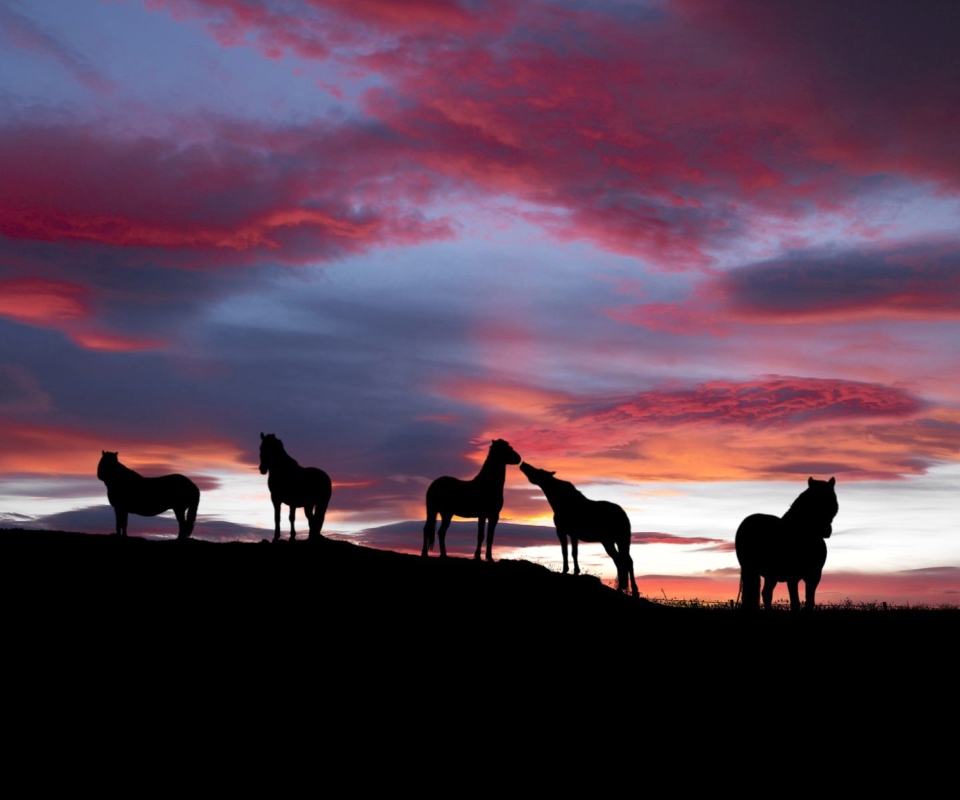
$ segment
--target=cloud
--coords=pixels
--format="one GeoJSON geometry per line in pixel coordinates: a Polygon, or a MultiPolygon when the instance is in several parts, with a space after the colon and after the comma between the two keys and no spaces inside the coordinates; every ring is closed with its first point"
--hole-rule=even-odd
{"type": "Polygon", "coordinates": [[[732,270],[719,279],[717,288],[727,300],[726,318],[746,322],[806,323],[847,322],[857,319],[877,319],[919,321],[960,320],[960,245],[951,242],[943,244],[918,244],[880,249],[788,254],[781,258],[732,270]]]}
{"type": "Polygon", "coordinates": [[[757,426],[803,424],[861,418],[904,417],[915,414],[921,407],[920,402],[902,389],[870,384],[838,380],[771,376],[755,381],[714,381],[687,388],[665,388],[646,391],[606,409],[583,409],[580,404],[571,404],[566,410],[574,421],[588,416],[597,423],[637,426],[651,424],[663,428],[703,424],[727,424],[757,426]]]}
{"type": "Polygon", "coordinates": [[[826,1],[760,8],[749,0],[724,5],[723,13],[684,1],[628,13],[621,7],[581,3],[414,3],[400,15],[386,3],[301,2],[278,7],[225,0],[157,1],[151,5],[202,24],[224,46],[249,45],[271,58],[290,56],[330,64],[344,75],[370,78],[361,106],[426,172],[481,195],[513,199],[517,213],[561,241],[586,240],[605,249],[638,256],[665,269],[705,268],[715,262],[714,253],[736,239],[762,234],[772,218],[790,222],[823,214],[848,217],[853,200],[899,180],[934,181],[953,191],[960,186],[960,162],[954,149],[952,121],[941,110],[959,105],[956,16],[946,4],[886,3],[881,10],[861,1],[842,8],[826,1]],[[863,35],[862,20],[869,20],[871,35],[863,35]]]}
{"type": "Polygon", "coordinates": [[[481,407],[488,421],[486,433],[507,438],[524,459],[540,467],[555,470],[576,483],[589,481],[738,480],[795,480],[798,474],[840,475],[842,480],[886,480],[923,473],[932,465],[960,459],[960,425],[954,411],[929,407],[903,388],[834,379],[770,376],[760,379],[659,387],[622,397],[583,396],[494,381],[448,381],[444,390],[452,397],[481,407]]]}
{"type": "Polygon", "coordinates": [[[0,364],[0,419],[4,415],[22,415],[29,416],[49,411],[52,407],[51,399],[41,388],[34,375],[24,368],[17,365],[0,364]]]}
{"type": "Polygon", "coordinates": [[[95,70],[81,54],[30,19],[7,7],[0,7],[0,41],[54,60],[85,87],[98,93],[108,93],[116,90],[116,84],[95,70]]]}
{"type": "Polygon", "coordinates": [[[118,138],[91,126],[15,123],[0,128],[0,169],[6,178],[0,186],[0,233],[14,239],[50,242],[75,242],[138,250],[175,266],[241,265],[266,262],[293,265],[323,261],[379,245],[426,241],[451,235],[449,221],[425,219],[418,206],[431,187],[403,164],[403,155],[371,126],[354,128],[325,125],[277,130],[238,121],[223,121],[207,143],[184,144],[174,138],[118,138]]]}

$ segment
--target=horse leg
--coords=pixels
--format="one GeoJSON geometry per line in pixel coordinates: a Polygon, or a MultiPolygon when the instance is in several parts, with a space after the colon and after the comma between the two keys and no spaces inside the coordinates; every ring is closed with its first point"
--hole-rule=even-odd
{"type": "Polygon", "coordinates": [[[308,525],[308,540],[313,537],[314,525],[314,517],[313,506],[308,503],[304,507],[304,512],[308,525]]]}
{"type": "Polygon", "coordinates": [[[557,535],[560,541],[563,561],[563,574],[567,574],[569,572],[568,559],[568,537],[564,534],[560,533],[558,529],[557,535]]]}
{"type": "Polygon", "coordinates": [[[126,513],[115,507],[115,520],[116,534],[117,536],[126,535],[126,513]]]}
{"type": "Polygon", "coordinates": [[[760,605],[760,592],[761,582],[759,573],[742,570],[741,573],[742,609],[753,612],[758,610],[760,605]]]}
{"type": "Polygon", "coordinates": [[[634,565],[632,557],[629,552],[625,552],[624,557],[626,561],[631,587],[631,593],[634,598],[639,597],[639,592],[634,573],[634,565]]]}
{"type": "Polygon", "coordinates": [[[777,581],[770,578],[765,578],[762,591],[762,596],[765,610],[771,610],[774,590],[777,584],[777,581]]]}
{"type": "Polygon", "coordinates": [[[787,581],[791,605],[791,612],[799,612],[801,608],[799,593],[799,579],[793,579],[787,581]]]}
{"type": "Polygon", "coordinates": [[[580,575],[580,570],[578,562],[578,538],[575,536],[571,536],[571,543],[572,555],[574,563],[574,575],[580,575]]]}
{"type": "Polygon", "coordinates": [[[484,530],[486,521],[486,517],[482,516],[478,516],[478,525],[477,546],[474,557],[477,560],[481,559],[481,555],[484,538],[484,530]]]}
{"type": "Polygon", "coordinates": [[[186,508],[177,507],[173,509],[176,518],[178,523],[178,539],[184,539],[188,536],[185,532],[186,526],[186,508]]]}
{"type": "Polygon", "coordinates": [[[488,561],[493,561],[492,551],[495,529],[499,519],[499,514],[494,514],[489,518],[487,528],[487,536],[486,559],[488,561]]]}
{"type": "Polygon", "coordinates": [[[289,516],[290,526],[290,540],[291,542],[295,540],[295,527],[296,505],[290,505],[290,512],[289,516]]]}
{"type": "Polygon", "coordinates": [[[440,557],[446,557],[445,542],[445,536],[452,519],[452,513],[448,516],[441,513],[441,524],[438,533],[440,552],[440,557]]]}
{"type": "Polygon", "coordinates": [[[603,541],[602,543],[605,550],[615,564],[617,571],[617,577],[616,590],[626,592],[628,587],[628,581],[625,569],[625,564],[623,559],[612,542],[603,541]]]}
{"type": "Polygon", "coordinates": [[[804,578],[805,586],[805,594],[806,602],[803,610],[808,613],[813,611],[815,607],[815,593],[822,576],[821,571],[807,576],[804,578]]]}
{"type": "Polygon", "coordinates": [[[310,539],[315,535],[319,538],[323,538],[321,533],[325,519],[326,506],[325,506],[318,502],[314,513],[313,526],[310,533],[310,539]]]}
{"type": "Polygon", "coordinates": [[[187,510],[186,519],[187,527],[185,536],[188,537],[192,534],[196,521],[199,503],[199,497],[197,502],[189,506],[187,510]]]}
{"type": "Polygon", "coordinates": [[[427,507],[427,518],[423,530],[423,545],[421,555],[423,557],[427,557],[434,544],[435,538],[435,531],[437,516],[437,510],[427,507]]]}
{"type": "Polygon", "coordinates": [[[274,543],[280,539],[280,527],[281,507],[282,503],[277,499],[272,497],[272,501],[274,506],[275,516],[275,534],[273,539],[274,543]]]}

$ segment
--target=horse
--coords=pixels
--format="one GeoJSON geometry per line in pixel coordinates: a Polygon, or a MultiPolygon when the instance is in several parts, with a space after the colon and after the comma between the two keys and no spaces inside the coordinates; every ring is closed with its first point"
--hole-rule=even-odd
{"type": "Polygon", "coordinates": [[[117,452],[103,451],[97,469],[97,477],[106,484],[108,501],[115,511],[117,536],[127,537],[128,513],[144,516],[155,516],[172,509],[179,525],[178,539],[187,539],[191,534],[195,524],[200,496],[200,489],[191,480],[179,473],[152,478],[144,477],[120,463],[117,452]]]}
{"type": "Polygon", "coordinates": [[[290,541],[295,541],[295,522],[296,507],[303,507],[310,528],[308,538],[320,537],[327,509],[332,493],[332,483],[327,473],[316,467],[302,467],[285,451],[282,441],[273,434],[261,433],[260,458],[260,474],[269,474],[268,484],[275,513],[275,528],[274,543],[280,538],[281,504],[287,504],[290,508],[290,541]]]}
{"type": "Polygon", "coordinates": [[[802,492],[782,517],[764,514],[754,514],[743,520],[736,533],[735,548],[740,567],[744,610],[758,610],[760,597],[760,576],[764,578],[762,594],[765,609],[771,609],[774,588],[778,582],[785,581],[788,585],[792,612],[801,610],[798,586],[800,580],[804,580],[806,599],[805,611],[814,610],[816,588],[820,581],[827,554],[825,539],[832,535],[832,522],[839,509],[835,491],[835,477],[823,482],[809,477],[807,490],[802,492]]]}
{"type": "Polygon", "coordinates": [[[563,574],[569,573],[567,546],[567,539],[571,540],[575,575],[581,574],[578,563],[578,541],[600,542],[617,567],[617,589],[626,593],[629,585],[633,596],[637,597],[639,593],[634,574],[633,560],[629,553],[631,540],[631,523],[622,507],[612,502],[589,500],[572,483],[555,478],[555,472],[536,468],[524,461],[519,467],[531,483],[541,488],[554,512],[554,521],[563,556],[563,574]]]}
{"type": "Polygon", "coordinates": [[[504,439],[492,440],[487,457],[479,472],[473,479],[465,481],[449,476],[440,477],[433,481],[426,492],[426,520],[423,530],[422,557],[426,557],[434,545],[436,520],[439,513],[441,524],[438,532],[441,557],[446,557],[445,536],[453,516],[478,519],[478,541],[474,559],[480,559],[484,536],[484,527],[487,522],[487,537],[486,560],[492,561],[492,548],[495,530],[504,501],[503,494],[507,465],[519,465],[522,459],[504,439]]]}

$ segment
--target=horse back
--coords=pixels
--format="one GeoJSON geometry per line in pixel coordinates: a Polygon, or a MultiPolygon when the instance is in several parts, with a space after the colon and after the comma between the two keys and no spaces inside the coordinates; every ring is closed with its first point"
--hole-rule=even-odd
{"type": "Polygon", "coordinates": [[[169,510],[198,506],[201,492],[193,481],[181,474],[173,474],[164,476],[151,478],[138,476],[134,479],[116,484],[108,487],[108,500],[113,507],[142,516],[155,516],[169,510]]]}
{"type": "Polygon", "coordinates": [[[755,514],[746,518],[738,528],[735,539],[735,547],[738,560],[743,569],[758,573],[765,577],[780,581],[799,579],[812,572],[820,572],[826,560],[826,544],[822,537],[805,535],[779,517],[765,514],[755,514]]]}
{"type": "Polygon", "coordinates": [[[438,512],[443,516],[456,516],[468,518],[475,518],[499,513],[503,505],[502,486],[499,491],[492,491],[488,485],[479,483],[474,480],[466,481],[449,476],[443,476],[433,481],[426,492],[426,502],[428,513],[438,512]]]}
{"type": "Polygon", "coordinates": [[[279,498],[280,502],[293,507],[313,506],[318,505],[326,508],[332,494],[332,482],[327,473],[319,468],[312,467],[298,468],[294,470],[278,473],[271,472],[267,482],[272,497],[279,498]]]}
{"type": "Polygon", "coordinates": [[[631,535],[631,522],[622,507],[609,501],[600,501],[590,500],[578,492],[578,496],[568,495],[551,503],[554,510],[554,522],[558,532],[588,542],[599,542],[612,539],[620,545],[628,548],[631,535]]]}

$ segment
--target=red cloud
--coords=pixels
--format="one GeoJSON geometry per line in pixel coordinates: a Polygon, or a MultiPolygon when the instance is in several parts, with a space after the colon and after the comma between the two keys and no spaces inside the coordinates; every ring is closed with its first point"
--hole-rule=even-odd
{"type": "Polygon", "coordinates": [[[0,130],[0,233],[15,239],[82,242],[177,253],[196,264],[305,263],[363,250],[378,244],[416,242],[450,235],[447,222],[426,220],[417,208],[433,189],[421,177],[406,170],[396,150],[387,152],[374,134],[342,129],[273,131],[237,123],[215,144],[182,147],[174,141],[148,138],[121,141],[83,128],[9,126],[0,130]]]}
{"type": "MultiPolygon", "coordinates": [[[[838,380],[776,377],[744,382],[714,381],[691,388],[661,389],[645,392],[605,410],[584,412],[599,422],[668,427],[707,423],[731,424],[755,426],[760,425],[806,424],[831,420],[871,419],[910,416],[921,409],[920,402],[901,389],[877,385],[838,380]]],[[[572,406],[574,420],[584,415],[572,406]]]]}
{"type": "Polygon", "coordinates": [[[55,327],[90,316],[90,310],[86,299],[89,292],[83,286],[35,278],[19,278],[21,279],[0,280],[0,315],[16,321],[34,325],[55,327]]]}
{"type": "Polygon", "coordinates": [[[92,292],[85,287],[75,284],[36,278],[17,278],[0,281],[0,317],[6,317],[16,322],[61,330],[80,346],[89,349],[107,351],[133,351],[159,348],[164,345],[163,340],[119,334],[103,330],[94,322],[90,299],[92,292]]]}
{"type": "Polygon", "coordinates": [[[923,473],[933,464],[960,460],[960,416],[951,410],[926,408],[918,399],[900,388],[840,380],[776,377],[740,382],[716,381],[689,387],[663,387],[608,401],[488,381],[451,382],[441,389],[449,396],[480,407],[489,421],[484,435],[505,437],[525,459],[543,468],[557,470],[574,483],[585,481],[792,480],[810,475],[837,475],[842,480],[886,480],[923,473]]]}
{"type": "Polygon", "coordinates": [[[871,191],[863,177],[896,175],[960,186],[952,118],[942,110],[960,106],[956,16],[943,4],[851,3],[760,4],[736,0],[719,10],[703,3],[676,2],[653,9],[511,2],[472,5],[423,0],[398,7],[383,0],[354,3],[314,0],[278,7],[228,0],[156,1],[152,4],[201,20],[223,44],[249,43],[273,58],[285,54],[332,60],[355,74],[376,74],[381,88],[367,92],[364,106],[433,173],[524,204],[519,212],[561,239],[586,239],[611,250],[640,255],[668,269],[710,265],[712,249],[750,230],[756,212],[793,219],[821,210],[837,212],[860,191],[871,191]]]}

